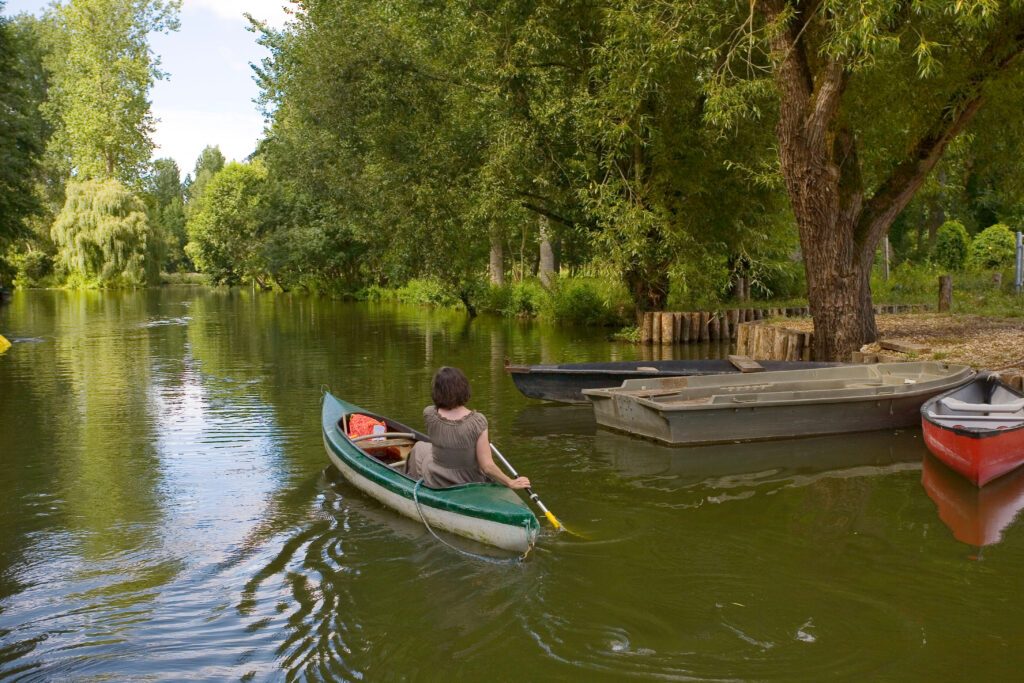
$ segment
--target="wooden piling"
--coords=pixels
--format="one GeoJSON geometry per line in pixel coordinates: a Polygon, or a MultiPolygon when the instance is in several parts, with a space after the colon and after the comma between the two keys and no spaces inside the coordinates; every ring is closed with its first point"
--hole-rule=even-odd
{"type": "Polygon", "coordinates": [[[939,281],[938,312],[948,312],[951,308],[953,288],[952,285],[952,277],[949,275],[941,275],[939,281]]]}
{"type": "Polygon", "coordinates": [[[670,312],[663,312],[660,317],[661,331],[661,345],[670,345],[675,343],[674,334],[674,314],[670,312]]]}
{"type": "Polygon", "coordinates": [[[640,341],[642,345],[650,345],[652,342],[653,312],[644,312],[641,319],[640,334],[640,341]]]}

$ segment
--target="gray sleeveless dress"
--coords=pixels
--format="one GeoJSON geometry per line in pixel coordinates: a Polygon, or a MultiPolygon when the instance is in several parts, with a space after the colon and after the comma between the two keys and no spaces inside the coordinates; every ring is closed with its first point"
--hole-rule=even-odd
{"type": "Polygon", "coordinates": [[[476,459],[476,444],[480,434],[488,428],[486,417],[474,410],[460,420],[452,420],[439,415],[435,406],[426,406],[423,413],[431,443],[419,442],[414,446],[407,459],[406,474],[416,480],[423,479],[424,485],[434,488],[444,488],[469,483],[491,481],[479,468],[476,459]]]}

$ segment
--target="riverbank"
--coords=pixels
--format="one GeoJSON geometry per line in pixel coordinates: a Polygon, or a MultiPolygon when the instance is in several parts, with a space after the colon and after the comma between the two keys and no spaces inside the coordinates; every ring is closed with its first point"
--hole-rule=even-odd
{"type": "MultiPolygon", "coordinates": [[[[882,314],[876,316],[879,340],[924,348],[920,350],[900,351],[882,348],[878,342],[861,348],[862,353],[877,355],[879,360],[940,360],[952,363],[963,363],[980,369],[997,370],[1024,370],[1024,318],[1008,318],[961,314],[915,313],[911,314],[882,314]]],[[[767,323],[800,332],[813,332],[813,323],[809,318],[799,319],[773,319],[767,323]]]]}

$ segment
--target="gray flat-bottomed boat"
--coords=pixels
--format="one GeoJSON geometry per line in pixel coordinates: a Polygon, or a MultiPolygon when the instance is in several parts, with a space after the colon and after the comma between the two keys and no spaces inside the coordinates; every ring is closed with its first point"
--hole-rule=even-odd
{"type": "Polygon", "coordinates": [[[907,362],[747,374],[627,380],[617,388],[584,390],[584,394],[593,403],[596,420],[600,425],[672,444],[692,445],[800,437],[918,426],[920,407],[927,399],[969,381],[975,374],[971,367],[934,362],[907,362]]]}

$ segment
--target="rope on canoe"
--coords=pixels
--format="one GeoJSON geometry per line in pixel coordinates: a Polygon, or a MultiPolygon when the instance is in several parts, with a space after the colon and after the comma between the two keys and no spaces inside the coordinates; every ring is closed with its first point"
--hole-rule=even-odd
{"type": "Polygon", "coordinates": [[[413,496],[419,516],[424,525],[434,538],[449,548],[465,556],[493,564],[502,565],[513,565],[518,564],[524,561],[527,555],[528,551],[521,556],[513,558],[494,558],[464,550],[446,541],[437,534],[432,528],[424,515],[418,499],[418,490],[424,481],[421,477],[416,483],[413,490],[413,496]]]}

